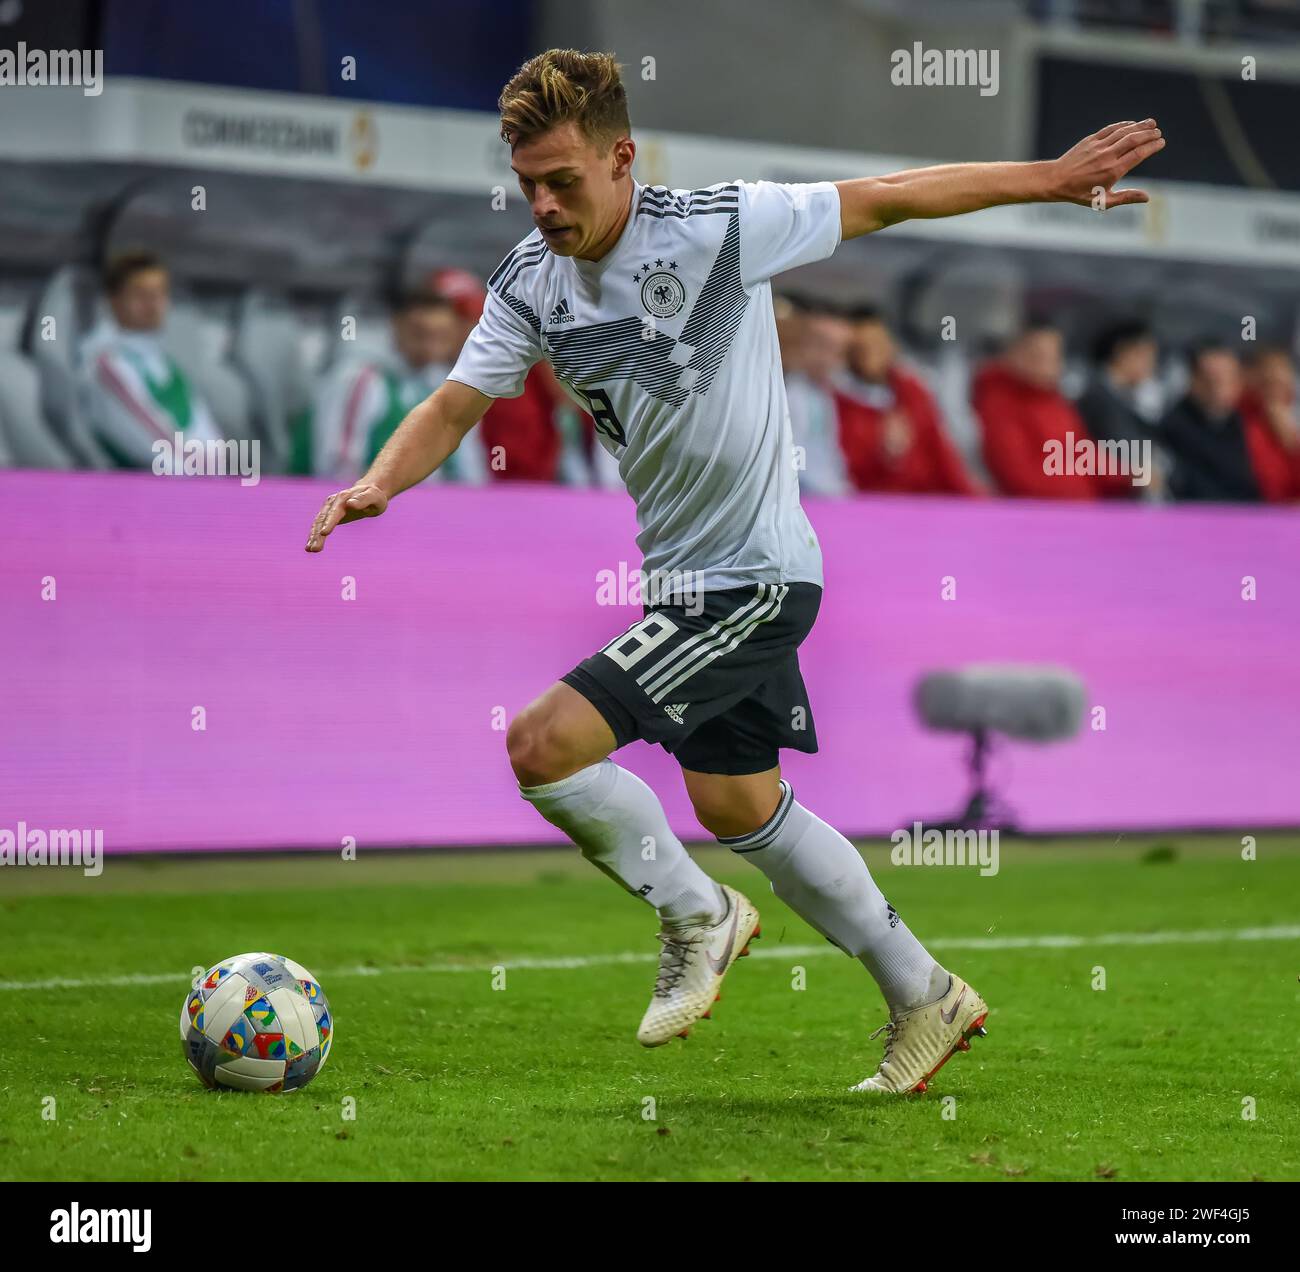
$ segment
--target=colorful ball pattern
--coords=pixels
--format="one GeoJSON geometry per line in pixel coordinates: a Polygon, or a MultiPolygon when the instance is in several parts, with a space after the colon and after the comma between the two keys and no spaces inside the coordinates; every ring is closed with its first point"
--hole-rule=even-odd
{"type": "Polygon", "coordinates": [[[308,1084],[325,1064],[332,1042],[333,1022],[326,997],[315,977],[296,961],[264,952],[239,955],[211,967],[187,996],[180,1015],[180,1032],[184,1057],[205,1087],[271,1092],[293,1091],[308,1084]]]}

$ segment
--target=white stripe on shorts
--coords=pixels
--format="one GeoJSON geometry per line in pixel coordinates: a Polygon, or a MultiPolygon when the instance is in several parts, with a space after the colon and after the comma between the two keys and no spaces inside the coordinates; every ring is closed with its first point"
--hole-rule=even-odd
{"type": "Polygon", "coordinates": [[[670,651],[637,678],[637,683],[649,692],[655,687],[655,683],[663,675],[671,674],[672,667],[703,642],[712,643],[722,634],[730,631],[743,620],[748,612],[765,601],[767,585],[757,584],[754,596],[740,606],[728,616],[715,622],[711,627],[692,636],[670,651]]]}
{"type": "Polygon", "coordinates": [[[656,690],[652,685],[649,690],[653,702],[659,703],[670,693],[677,691],[682,682],[698,672],[714,660],[731,651],[752,633],[756,627],[777,617],[788,589],[788,585],[773,586],[774,595],[749,617],[744,626],[727,638],[723,636],[721,645],[716,642],[712,647],[702,647],[690,657],[688,667],[679,662],[667,673],[674,676],[670,683],[664,684],[656,690]]]}

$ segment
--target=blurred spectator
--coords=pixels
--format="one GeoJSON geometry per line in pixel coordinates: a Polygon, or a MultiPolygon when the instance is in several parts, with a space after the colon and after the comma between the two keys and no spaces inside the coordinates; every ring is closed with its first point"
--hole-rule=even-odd
{"type": "Polygon", "coordinates": [[[426,289],[449,299],[458,317],[471,327],[477,322],[483,312],[485,296],[485,285],[470,271],[456,267],[449,267],[434,271],[429,277],[426,289]]]}
{"type": "Polygon", "coordinates": [[[1296,415],[1296,373],[1293,358],[1284,348],[1264,347],[1250,359],[1246,387],[1238,407],[1245,425],[1248,453],[1263,499],[1275,502],[1300,500],[1300,435],[1296,415]]]}
{"type": "Polygon", "coordinates": [[[1100,443],[1108,441],[1150,443],[1152,461],[1151,480],[1144,490],[1145,497],[1158,499],[1166,495],[1169,461],[1162,448],[1158,428],[1164,393],[1157,376],[1159,348],[1155,335],[1145,323],[1130,320],[1103,330],[1093,346],[1093,375],[1077,406],[1091,436],[1100,443]]]}
{"type": "MultiPolygon", "coordinates": [[[[443,383],[458,353],[463,338],[456,312],[447,298],[428,290],[405,294],[392,307],[390,353],[381,359],[348,364],[326,379],[318,393],[313,414],[313,469],[319,475],[349,483],[359,479],[409,411],[443,383]]],[[[432,478],[479,484],[488,480],[482,440],[472,431],[432,478]]]]}
{"type": "Polygon", "coordinates": [[[895,341],[882,315],[868,306],[853,311],[848,357],[849,373],[842,381],[842,391],[838,398],[842,444],[853,485],[860,490],[906,493],[948,493],[970,495],[979,492],[946,434],[934,399],[922,381],[899,363],[895,341]]]}
{"type": "Polygon", "coordinates": [[[572,398],[555,376],[550,364],[543,360],[534,369],[545,386],[549,387],[553,408],[550,418],[560,440],[560,450],[554,479],[566,485],[590,485],[621,490],[624,486],[617,459],[598,442],[594,421],[586,409],[572,398]]]}
{"type": "Polygon", "coordinates": [[[148,251],[129,251],[110,260],[102,278],[109,313],[88,336],[81,349],[80,391],[93,437],[112,463],[123,468],[150,468],[155,456],[153,444],[163,439],[171,447],[178,431],[188,440],[220,440],[221,434],[209,410],[177,363],[162,349],[161,337],[170,306],[170,277],[161,259],[148,251]]]}
{"type": "Polygon", "coordinates": [[[1178,500],[1257,501],[1261,493],[1250,463],[1243,420],[1237,409],[1242,390],[1241,366],[1237,353],[1226,345],[1208,344],[1198,347],[1191,356],[1189,394],[1169,411],[1161,426],[1161,438],[1174,463],[1169,479],[1170,494],[1178,500]]]}
{"type": "Polygon", "coordinates": [[[840,421],[833,381],[844,371],[851,330],[848,321],[835,311],[782,296],[777,303],[777,326],[793,440],[798,456],[797,470],[802,494],[840,496],[852,491],[840,442],[840,421]]]}
{"type": "MultiPolygon", "coordinates": [[[[496,398],[477,428],[491,477],[498,480],[563,481],[574,484],[591,484],[594,431],[590,418],[571,405],[544,359],[535,365],[526,378],[522,392],[517,398],[496,398]]],[[[486,287],[473,273],[456,267],[437,270],[430,279],[434,289],[450,298],[463,327],[461,343],[482,315],[486,287]]]]}
{"type": "MultiPolygon", "coordinates": [[[[527,480],[552,482],[559,479],[563,440],[556,422],[556,413],[564,407],[563,395],[547,362],[535,364],[526,377],[521,394],[514,398],[497,398],[485,414],[479,426],[482,442],[488,454],[491,476],[498,480],[527,480]]],[[[574,407],[569,413],[575,446],[584,450],[583,416],[574,407]]],[[[584,463],[578,468],[580,484],[587,484],[584,463]]]]}
{"type": "Polygon", "coordinates": [[[1049,323],[1038,321],[1028,324],[1002,357],[986,365],[975,377],[971,396],[980,423],[985,464],[1001,492],[1009,495],[1061,499],[1094,499],[1110,495],[1133,496],[1135,489],[1127,476],[1098,477],[1067,470],[1049,472],[1047,444],[1056,442],[1066,455],[1074,455],[1077,442],[1091,440],[1087,427],[1076,408],[1059,389],[1064,360],[1062,334],[1049,323]]]}
{"type": "Polygon", "coordinates": [[[1113,326],[1101,334],[1093,349],[1094,375],[1077,405],[1092,437],[1097,440],[1148,440],[1154,437],[1153,425],[1159,418],[1159,388],[1156,378],[1158,344],[1150,328],[1138,321],[1113,326]]]}

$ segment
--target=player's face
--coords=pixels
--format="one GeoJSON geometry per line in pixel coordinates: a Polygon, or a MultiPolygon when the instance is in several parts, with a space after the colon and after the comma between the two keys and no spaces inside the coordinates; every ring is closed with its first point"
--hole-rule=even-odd
{"type": "Polygon", "coordinates": [[[123,329],[135,331],[153,331],[159,329],[165,321],[169,302],[169,280],[166,270],[150,268],[137,271],[131,275],[116,294],[110,298],[109,304],[115,319],[123,329]]]}
{"type": "Polygon", "coordinates": [[[630,138],[620,138],[603,155],[572,120],[516,145],[512,152],[512,166],[519,178],[521,191],[528,200],[534,220],[550,250],[556,255],[598,259],[612,245],[613,233],[628,195],[621,179],[629,175],[635,148],[630,138]]]}

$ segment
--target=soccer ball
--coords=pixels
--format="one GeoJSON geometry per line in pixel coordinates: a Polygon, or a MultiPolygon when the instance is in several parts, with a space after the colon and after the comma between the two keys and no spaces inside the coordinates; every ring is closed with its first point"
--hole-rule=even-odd
{"type": "Polygon", "coordinates": [[[205,1087],[275,1092],[296,1090],[308,1084],[324,1065],[332,1043],[333,1023],[326,996],[314,976],[299,964],[281,956],[262,952],[238,955],[211,967],[186,997],[179,1020],[183,1055],[205,1087]]]}

